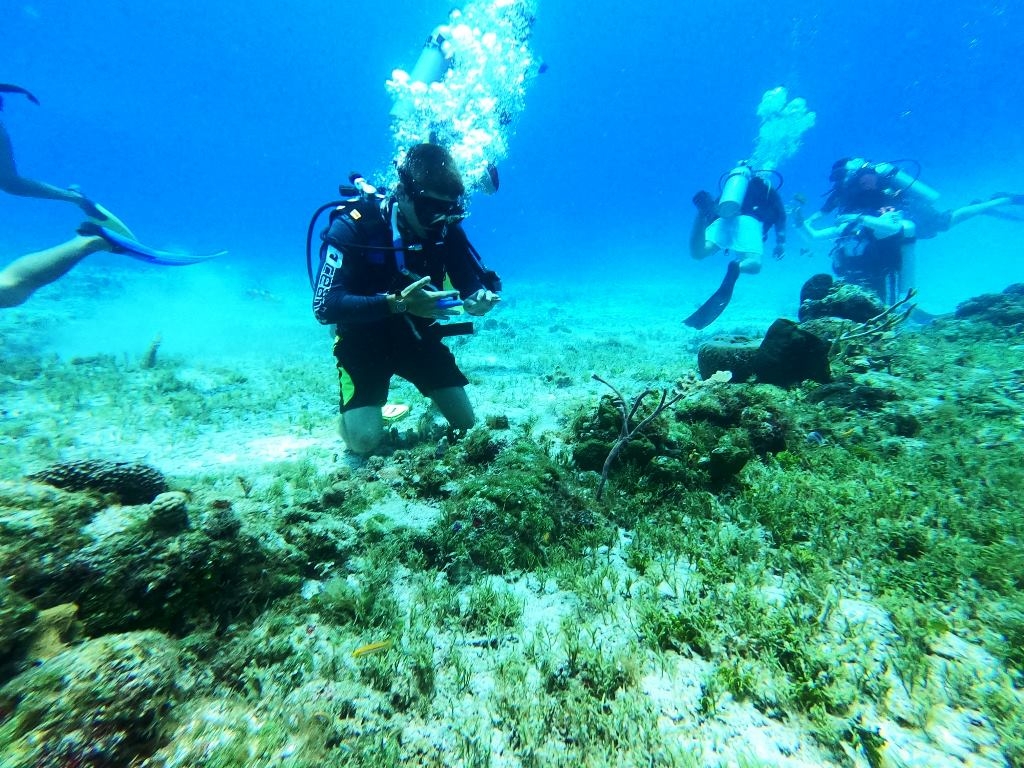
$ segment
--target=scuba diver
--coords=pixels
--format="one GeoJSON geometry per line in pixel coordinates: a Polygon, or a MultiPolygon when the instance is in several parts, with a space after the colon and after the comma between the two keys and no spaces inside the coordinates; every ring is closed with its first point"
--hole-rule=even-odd
{"type": "Polygon", "coordinates": [[[471,428],[476,418],[464,388],[469,383],[442,340],[445,336],[473,332],[471,323],[440,324],[440,320],[455,317],[462,310],[475,317],[488,313],[500,300],[500,281],[495,273],[484,268],[460,224],[465,215],[461,202],[466,189],[451,154],[439,145],[421,143],[410,148],[398,166],[398,180],[387,195],[382,195],[357,174],[351,178],[360,194],[354,198],[322,206],[313,217],[307,239],[307,265],[314,290],[313,311],[319,323],[337,325],[334,349],[340,380],[340,433],[348,448],[363,457],[378,449],[384,438],[384,408],[393,375],[406,379],[434,403],[456,433],[471,428]],[[328,228],[321,235],[319,267],[314,277],[311,259],[311,240],[317,217],[329,207],[333,207],[328,228]],[[444,288],[446,277],[455,290],[444,288]]]}
{"type": "Polygon", "coordinates": [[[805,221],[799,226],[814,239],[833,239],[831,254],[833,272],[841,279],[872,291],[887,304],[892,305],[915,286],[914,271],[915,262],[916,224],[897,210],[890,209],[868,214],[841,214],[833,227],[813,228],[805,221]]]}
{"type": "MultiPolygon", "coordinates": [[[[163,265],[186,265],[224,254],[199,257],[157,250],[139,243],[126,225],[102,206],[91,200],[75,188],[62,188],[22,176],[17,171],[11,139],[0,120],[0,189],[12,195],[74,203],[89,217],[79,226],[76,237],[56,246],[19,257],[0,271],[0,308],[14,307],[24,303],[36,290],[59,279],[87,256],[102,251],[121,253],[152,264],[163,265]]],[[[39,100],[28,90],[12,84],[0,84],[0,113],[3,108],[3,94],[19,94],[38,106],[39,100]]]]}
{"type": "Polygon", "coordinates": [[[778,189],[781,185],[781,177],[777,171],[760,171],[752,169],[745,163],[741,163],[721,179],[721,192],[717,200],[703,189],[692,198],[698,211],[693,223],[690,239],[691,256],[695,259],[703,259],[720,251],[733,254],[723,282],[713,295],[694,313],[684,321],[686,325],[698,329],[706,328],[723,312],[731,299],[734,286],[740,274],[757,274],[761,269],[765,242],[771,229],[775,229],[774,258],[784,258],[786,235],[786,210],[778,189]],[[772,184],[773,177],[780,180],[778,184],[772,184]]]}
{"type": "Polygon", "coordinates": [[[819,213],[811,216],[808,221],[813,224],[820,216],[833,212],[840,214],[868,214],[889,209],[898,210],[915,222],[918,239],[930,239],[962,222],[982,214],[997,215],[1007,206],[1024,204],[1024,194],[997,193],[984,201],[974,201],[967,205],[954,209],[940,210],[935,206],[940,194],[919,180],[920,168],[916,161],[873,162],[860,158],[841,158],[833,163],[829,177],[832,186],[819,213]],[[901,164],[915,166],[913,174],[904,169],[901,164]]]}
{"type": "Polygon", "coordinates": [[[931,239],[961,222],[981,214],[1004,215],[1005,206],[1024,204],[1024,195],[1000,193],[985,201],[977,201],[960,208],[941,211],[934,205],[940,196],[936,191],[919,180],[919,167],[913,175],[897,164],[905,161],[872,163],[862,158],[842,158],[834,162],[828,178],[832,185],[820,210],[804,220],[799,207],[793,212],[799,228],[812,239],[833,239],[834,246],[831,252],[836,275],[873,291],[889,304],[893,303],[915,285],[915,242],[919,239],[931,239]],[[835,214],[835,224],[821,228],[815,224],[828,214],[835,214]]]}

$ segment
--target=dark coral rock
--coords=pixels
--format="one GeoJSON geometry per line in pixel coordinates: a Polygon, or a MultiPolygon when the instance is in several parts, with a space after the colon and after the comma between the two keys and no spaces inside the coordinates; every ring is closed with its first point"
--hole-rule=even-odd
{"type": "Polygon", "coordinates": [[[728,483],[739,473],[752,457],[750,451],[734,446],[724,445],[714,449],[706,461],[706,469],[710,477],[712,487],[721,487],[728,483]]]}
{"type": "Polygon", "coordinates": [[[820,301],[826,298],[832,288],[835,281],[832,276],[826,273],[815,274],[805,282],[801,288],[799,297],[801,304],[806,301],[820,301]]]}
{"type": "Polygon", "coordinates": [[[0,711],[7,713],[3,723],[6,755],[13,759],[3,765],[46,766],[135,766],[150,754],[172,719],[175,705],[184,699],[191,682],[180,647],[169,637],[153,631],[103,636],[68,649],[13,679],[0,690],[0,711]]]}
{"type": "Polygon", "coordinates": [[[919,419],[915,415],[905,412],[891,413],[886,420],[890,428],[891,432],[895,435],[908,438],[917,436],[922,431],[922,425],[919,419]]]}
{"type": "Polygon", "coordinates": [[[752,406],[744,409],[741,415],[741,426],[746,432],[750,446],[757,455],[763,457],[769,454],[776,454],[786,450],[786,436],[787,426],[786,421],[782,414],[774,409],[752,406]]]}
{"type": "MultiPolygon", "coordinates": [[[[848,319],[858,323],[864,322],[884,311],[886,307],[875,294],[861,287],[839,281],[832,284],[826,295],[821,298],[810,298],[802,299],[798,315],[800,321],[824,317],[848,319]]],[[[817,290],[807,292],[812,296],[817,295],[817,290]]],[[[805,291],[801,291],[802,298],[805,291]]]]}
{"type": "Polygon", "coordinates": [[[123,504],[132,505],[149,503],[158,495],[168,490],[166,480],[160,471],[146,464],[88,459],[84,460],[58,463],[26,477],[31,480],[71,491],[91,491],[116,494],[123,504]]]}
{"type": "Polygon", "coordinates": [[[827,382],[831,377],[828,356],[830,343],[801,328],[791,320],[778,319],[771,326],[759,348],[755,359],[756,375],[760,381],[779,386],[790,386],[808,380],[827,382]]]}
{"type": "Polygon", "coordinates": [[[742,336],[721,336],[701,345],[698,351],[698,369],[702,379],[706,380],[719,371],[728,371],[732,373],[732,382],[744,382],[754,374],[754,362],[758,347],[758,341],[742,336]]]}
{"type": "Polygon", "coordinates": [[[157,496],[149,505],[149,524],[153,530],[165,534],[178,533],[185,530],[189,527],[189,517],[187,507],[187,498],[185,494],[180,492],[165,492],[157,496]]]}
{"type": "Polygon", "coordinates": [[[1024,323],[1024,284],[1018,283],[1009,286],[1001,292],[996,294],[986,294],[972,298],[958,305],[954,316],[959,319],[976,319],[985,321],[997,326],[1008,327],[1024,323]]]}

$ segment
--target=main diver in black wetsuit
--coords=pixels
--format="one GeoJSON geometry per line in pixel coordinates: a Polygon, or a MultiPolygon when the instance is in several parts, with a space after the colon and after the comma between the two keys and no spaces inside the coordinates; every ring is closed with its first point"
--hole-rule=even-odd
{"type": "Polygon", "coordinates": [[[499,302],[500,280],[483,268],[459,221],[465,216],[459,200],[466,190],[449,152],[437,145],[423,144],[412,147],[399,167],[399,182],[389,196],[365,195],[335,208],[323,243],[314,288],[313,312],[319,323],[338,325],[334,351],[340,376],[340,432],[350,451],[368,456],[380,445],[384,434],[383,409],[393,375],[407,379],[434,402],[454,430],[471,428],[475,418],[464,388],[469,383],[441,339],[446,333],[437,321],[457,315],[459,305],[470,315],[484,315],[499,302]],[[446,276],[456,290],[443,290],[446,276]]]}

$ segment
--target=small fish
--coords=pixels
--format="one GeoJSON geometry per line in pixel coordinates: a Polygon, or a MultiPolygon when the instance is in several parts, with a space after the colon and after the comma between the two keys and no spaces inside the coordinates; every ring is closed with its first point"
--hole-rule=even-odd
{"type": "Polygon", "coordinates": [[[389,639],[363,645],[355,649],[352,653],[353,658],[357,658],[390,649],[393,645],[393,641],[389,639]]]}

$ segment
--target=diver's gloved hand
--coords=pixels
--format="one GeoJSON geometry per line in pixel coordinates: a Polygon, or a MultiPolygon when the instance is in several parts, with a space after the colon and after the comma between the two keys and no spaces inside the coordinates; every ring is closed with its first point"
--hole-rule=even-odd
{"type": "Polygon", "coordinates": [[[785,250],[784,245],[780,244],[776,244],[773,250],[773,257],[777,260],[782,260],[785,255],[785,250]]]}
{"type": "Polygon", "coordinates": [[[475,316],[482,316],[491,310],[501,299],[500,295],[485,289],[480,289],[463,300],[463,307],[466,313],[475,316]]]}

